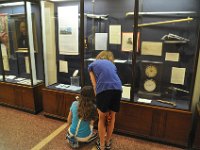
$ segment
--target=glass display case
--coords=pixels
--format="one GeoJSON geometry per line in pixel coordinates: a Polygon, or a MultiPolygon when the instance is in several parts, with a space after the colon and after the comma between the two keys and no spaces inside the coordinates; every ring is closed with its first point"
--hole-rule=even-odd
{"type": "Polygon", "coordinates": [[[146,0],[141,1],[137,0],[82,0],[78,1],[66,0],[59,1],[53,0],[50,1],[44,0],[41,3],[42,24],[46,88],[43,89],[43,102],[45,115],[66,120],[71,104],[79,94],[80,86],[91,85],[88,70],[88,65],[95,60],[96,55],[103,50],[108,50],[112,51],[115,57],[115,64],[123,86],[122,100],[119,113],[116,114],[115,130],[123,133],[145,137],[172,144],[187,146],[192,120],[191,104],[196,70],[196,64],[199,51],[199,28],[198,30],[200,1],[196,0],[189,1],[185,0],[168,1],[146,0]],[[71,86],[76,80],[80,83],[71,86]],[[70,88],[75,87],[75,90],[70,88]]]}
{"type": "Polygon", "coordinates": [[[41,1],[41,13],[42,17],[43,37],[44,58],[45,70],[45,79],[46,87],[52,89],[64,91],[70,91],[75,92],[80,91],[81,81],[81,68],[80,43],[80,0],[71,1],[67,0],[59,1],[47,1],[43,0],[45,1],[41,1]]]}
{"type": "Polygon", "coordinates": [[[41,3],[42,30],[43,36],[44,61],[45,75],[45,82],[46,86],[43,90],[43,101],[44,115],[66,120],[72,102],[77,99],[75,97],[79,95],[81,89],[82,75],[81,66],[82,62],[81,55],[81,36],[80,32],[82,27],[80,26],[81,22],[80,15],[80,0],[64,0],[60,1],[48,0],[42,0],[41,3]]]}
{"type": "MultiPolygon", "coordinates": [[[[139,89],[134,85],[135,88],[134,93],[135,97],[133,101],[138,102],[147,103],[151,105],[174,108],[177,109],[190,110],[192,101],[194,82],[196,73],[199,50],[199,19],[200,2],[197,0],[189,1],[191,2],[178,0],[170,2],[151,0],[150,3],[144,0],[143,2],[139,2],[139,11],[137,15],[138,22],[137,27],[135,27],[140,34],[140,46],[138,54],[134,52],[136,62],[134,67],[138,69],[140,76],[135,76],[134,84],[139,80],[139,89]]],[[[133,12],[126,12],[127,17],[133,16],[133,12]]]]}
{"type": "Polygon", "coordinates": [[[3,61],[3,69],[5,73],[5,81],[7,82],[21,84],[25,85],[32,86],[36,85],[40,83],[44,80],[42,51],[41,34],[40,10],[40,8],[38,4],[31,2],[17,1],[12,3],[4,3],[0,4],[0,19],[2,39],[1,45],[1,49],[3,61]]]}
{"type": "Polygon", "coordinates": [[[132,64],[133,42],[133,25],[134,21],[133,16],[129,17],[125,15],[127,11],[134,11],[134,0],[128,0],[124,1],[120,0],[111,1],[103,0],[85,0],[84,3],[84,47],[85,51],[84,56],[84,65],[85,85],[90,84],[91,86],[88,70],[88,65],[93,61],[94,61],[97,54],[104,50],[109,50],[113,52],[115,58],[114,62],[117,68],[118,74],[122,82],[123,87],[123,91],[122,98],[124,100],[130,101],[131,97],[130,91],[132,82],[132,64]]]}
{"type": "Polygon", "coordinates": [[[44,75],[43,62],[43,58],[41,26],[40,7],[40,3],[33,1],[19,1],[9,2],[4,0],[0,2],[0,36],[1,40],[0,47],[1,51],[0,56],[1,54],[0,80],[2,81],[0,84],[0,103],[11,106],[28,111],[34,113],[38,112],[42,109],[41,92],[41,88],[43,87],[44,75]]]}
{"type": "Polygon", "coordinates": [[[118,70],[118,73],[123,85],[123,90],[122,99],[131,102],[139,102],[147,104],[178,109],[189,110],[191,105],[196,69],[196,63],[198,59],[199,48],[198,44],[199,12],[199,1],[195,0],[191,3],[184,2],[184,4],[180,5],[181,1],[167,2],[162,1],[157,2],[156,0],[138,2],[138,8],[135,12],[135,17],[134,14],[134,5],[135,1],[131,0],[125,1],[118,0],[114,2],[113,1],[99,0],[84,0],[84,46],[85,50],[84,57],[84,84],[91,84],[90,81],[87,68],[90,63],[95,60],[96,55],[103,50],[109,50],[113,52],[115,57],[115,64],[118,70]]]}

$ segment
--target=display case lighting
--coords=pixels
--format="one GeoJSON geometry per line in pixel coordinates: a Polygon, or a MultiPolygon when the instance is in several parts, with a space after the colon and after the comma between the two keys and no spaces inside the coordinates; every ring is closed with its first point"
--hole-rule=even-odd
{"type": "Polygon", "coordinates": [[[11,3],[8,3],[0,4],[0,7],[2,7],[15,6],[24,5],[24,2],[15,2],[11,3]]]}

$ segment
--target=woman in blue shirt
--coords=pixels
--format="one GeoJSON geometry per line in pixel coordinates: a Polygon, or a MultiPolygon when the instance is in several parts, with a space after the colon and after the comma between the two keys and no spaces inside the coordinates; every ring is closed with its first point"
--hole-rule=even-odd
{"type": "Polygon", "coordinates": [[[111,149],[111,137],[113,132],[115,121],[115,116],[116,112],[118,112],[120,108],[120,103],[122,91],[122,84],[120,79],[117,73],[117,69],[113,62],[114,62],[114,57],[111,51],[103,51],[97,55],[96,60],[90,64],[88,68],[90,77],[96,96],[96,100],[98,115],[99,113],[98,129],[100,141],[97,141],[96,146],[97,150],[107,149],[111,149]],[[105,137],[106,134],[106,139],[105,137]]]}
{"type": "Polygon", "coordinates": [[[67,124],[68,134],[72,136],[75,135],[76,130],[79,120],[80,118],[81,120],[80,125],[77,133],[76,138],[79,142],[89,142],[93,140],[97,137],[97,133],[93,133],[93,126],[94,122],[97,118],[96,107],[94,103],[95,103],[95,97],[93,89],[91,86],[84,86],[81,91],[81,95],[79,99],[78,97],[78,100],[73,102],[70,108],[70,112],[69,112],[67,120],[67,124]]]}

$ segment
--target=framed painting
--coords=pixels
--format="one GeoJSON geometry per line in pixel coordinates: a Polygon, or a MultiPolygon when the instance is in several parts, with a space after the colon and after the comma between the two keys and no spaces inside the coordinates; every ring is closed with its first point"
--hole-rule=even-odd
{"type": "MultiPolygon", "coordinates": [[[[13,34],[12,36],[13,38],[12,43],[13,41],[13,46],[15,50],[15,52],[28,52],[29,47],[28,30],[27,25],[27,21],[25,17],[25,14],[18,14],[16,15],[12,15],[10,18],[10,22],[12,22],[11,27],[11,29],[13,34]]],[[[34,14],[32,14],[32,20],[33,36],[34,48],[34,52],[38,52],[37,38],[36,25],[34,14]]]]}

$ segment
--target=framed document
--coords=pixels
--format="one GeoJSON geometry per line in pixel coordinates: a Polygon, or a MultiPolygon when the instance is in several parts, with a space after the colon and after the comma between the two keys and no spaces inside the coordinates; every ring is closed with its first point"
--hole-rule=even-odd
{"type": "MultiPolygon", "coordinates": [[[[122,35],[122,51],[126,52],[130,52],[133,51],[133,32],[123,32],[122,35]]],[[[140,32],[138,32],[137,38],[138,36],[137,43],[137,52],[139,52],[139,46],[140,36],[140,32]]]]}

